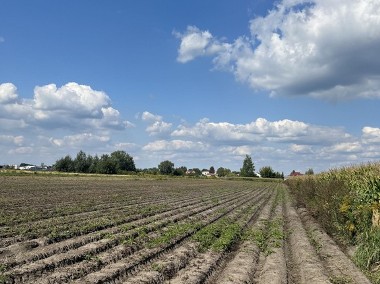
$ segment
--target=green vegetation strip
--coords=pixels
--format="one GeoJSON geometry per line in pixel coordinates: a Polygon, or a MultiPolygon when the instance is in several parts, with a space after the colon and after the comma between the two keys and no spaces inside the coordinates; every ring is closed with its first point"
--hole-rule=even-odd
{"type": "Polygon", "coordinates": [[[380,163],[371,163],[361,165],[332,170],[317,175],[289,178],[286,183],[299,206],[305,206],[318,221],[330,236],[334,236],[336,241],[341,245],[346,246],[356,246],[357,248],[354,258],[356,263],[367,275],[373,283],[380,283],[380,176],[380,163]]]}

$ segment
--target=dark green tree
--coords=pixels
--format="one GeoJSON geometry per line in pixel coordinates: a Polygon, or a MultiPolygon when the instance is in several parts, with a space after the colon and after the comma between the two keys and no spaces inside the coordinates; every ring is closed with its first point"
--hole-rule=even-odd
{"type": "Polygon", "coordinates": [[[269,166],[266,166],[262,167],[259,171],[259,172],[261,176],[261,177],[266,178],[273,178],[277,175],[276,174],[273,169],[269,166]]]}
{"type": "Polygon", "coordinates": [[[209,170],[210,175],[211,174],[215,174],[215,169],[212,165],[209,170]]]}
{"type": "Polygon", "coordinates": [[[254,177],[255,175],[255,168],[252,159],[249,155],[246,155],[244,161],[243,160],[243,165],[241,169],[240,170],[240,175],[243,177],[254,177]]]}
{"type": "Polygon", "coordinates": [[[158,168],[161,174],[166,175],[171,175],[173,173],[174,169],[174,163],[168,160],[164,160],[166,161],[162,161],[158,166],[158,168]]]}
{"type": "Polygon", "coordinates": [[[99,169],[98,168],[100,159],[99,158],[96,154],[94,157],[90,156],[88,156],[88,159],[90,163],[89,172],[90,173],[99,173],[99,169]]]}
{"type": "Polygon", "coordinates": [[[226,168],[220,167],[219,167],[216,172],[216,174],[220,177],[222,177],[227,176],[231,174],[231,170],[226,168]]]}
{"type": "Polygon", "coordinates": [[[117,173],[129,172],[133,172],[136,171],[135,163],[134,162],[133,157],[132,157],[124,151],[118,150],[120,151],[115,151],[111,153],[110,158],[114,161],[116,165],[116,169],[117,173]]]}
{"type": "Polygon", "coordinates": [[[56,162],[53,167],[56,171],[67,172],[72,172],[75,170],[75,166],[73,161],[71,157],[68,155],[56,161],[56,162]]]}
{"type": "Polygon", "coordinates": [[[98,173],[105,174],[116,174],[117,172],[117,168],[115,160],[114,160],[107,154],[103,154],[100,159],[98,164],[97,171],[98,173]]]}
{"type": "Polygon", "coordinates": [[[82,150],[80,151],[79,151],[76,157],[73,162],[74,164],[75,172],[80,173],[88,173],[91,165],[91,159],[88,158],[92,156],[87,156],[82,150]]]}
{"type": "Polygon", "coordinates": [[[178,176],[184,176],[187,170],[188,169],[184,166],[177,168],[173,171],[173,175],[178,176]]]}
{"type": "Polygon", "coordinates": [[[305,173],[305,175],[313,175],[314,173],[313,169],[311,168],[309,168],[305,173]]]}
{"type": "Polygon", "coordinates": [[[192,169],[194,173],[193,175],[196,176],[201,176],[202,175],[202,171],[198,168],[194,168],[192,169]]]}

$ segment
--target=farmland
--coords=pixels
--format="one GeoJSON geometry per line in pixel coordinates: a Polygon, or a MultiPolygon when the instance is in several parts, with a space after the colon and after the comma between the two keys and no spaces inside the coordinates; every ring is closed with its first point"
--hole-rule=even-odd
{"type": "Polygon", "coordinates": [[[129,179],[122,177],[47,176],[32,175],[28,176],[0,176],[0,283],[320,283],[370,283],[333,241],[320,227],[305,209],[294,207],[286,187],[281,183],[246,180],[198,179],[129,179]]]}

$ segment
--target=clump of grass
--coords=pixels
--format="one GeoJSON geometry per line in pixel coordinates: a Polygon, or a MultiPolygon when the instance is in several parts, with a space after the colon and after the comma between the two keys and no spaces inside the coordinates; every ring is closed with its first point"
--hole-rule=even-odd
{"type": "Polygon", "coordinates": [[[5,272],[7,268],[8,267],[4,264],[0,264],[0,284],[7,283],[7,282],[9,278],[7,275],[4,275],[5,272]]]}
{"type": "Polygon", "coordinates": [[[160,236],[149,241],[148,246],[153,247],[158,245],[170,243],[171,242],[178,237],[183,235],[189,232],[196,230],[200,228],[201,224],[201,223],[196,222],[198,223],[184,223],[182,224],[174,223],[165,228],[160,236]]]}
{"type": "Polygon", "coordinates": [[[358,266],[363,269],[370,270],[380,267],[380,229],[375,228],[367,232],[366,232],[360,236],[360,243],[355,253],[354,258],[355,261],[358,266]]]}
{"type": "Polygon", "coordinates": [[[245,234],[244,239],[253,241],[266,256],[272,253],[274,248],[278,248],[282,246],[282,243],[285,237],[283,229],[283,218],[276,218],[272,220],[266,220],[265,225],[261,228],[248,230],[245,234]]]}
{"type": "Polygon", "coordinates": [[[241,237],[241,228],[240,224],[236,223],[228,218],[223,218],[218,221],[204,228],[199,231],[193,236],[193,240],[197,241],[199,244],[198,248],[200,252],[204,252],[210,249],[214,250],[219,252],[227,250],[241,237]]]}

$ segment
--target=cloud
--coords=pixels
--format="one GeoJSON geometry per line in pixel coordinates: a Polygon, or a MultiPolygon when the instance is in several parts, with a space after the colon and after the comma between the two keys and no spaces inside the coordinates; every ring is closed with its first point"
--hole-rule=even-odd
{"type": "Polygon", "coordinates": [[[166,136],[170,131],[172,127],[172,123],[168,123],[163,121],[163,117],[159,115],[153,114],[147,111],[144,111],[141,116],[142,121],[152,122],[151,123],[146,129],[146,133],[147,131],[151,136],[155,135],[162,136],[166,136]]]}
{"type": "Polygon", "coordinates": [[[16,102],[18,98],[17,91],[17,89],[15,85],[11,83],[2,83],[4,84],[0,84],[0,104],[8,104],[16,102]]]}
{"type": "Polygon", "coordinates": [[[24,99],[19,99],[16,86],[11,83],[0,84],[0,118],[11,120],[18,121],[20,125],[29,125],[40,128],[53,129],[61,128],[74,129],[116,129],[121,130],[130,127],[134,127],[132,123],[121,119],[119,111],[111,107],[111,100],[105,92],[94,90],[89,86],[72,82],[64,85],[58,88],[55,84],[34,87],[34,96],[32,100],[24,99]]]}
{"type": "Polygon", "coordinates": [[[17,147],[19,148],[12,149],[7,153],[14,155],[12,154],[21,155],[30,154],[34,152],[34,149],[31,147],[17,147]]]}
{"type": "Polygon", "coordinates": [[[143,150],[148,151],[193,151],[197,152],[198,151],[202,151],[207,150],[208,146],[201,142],[188,141],[182,140],[173,140],[169,141],[163,140],[160,140],[149,143],[143,147],[143,150]]]}
{"type": "Polygon", "coordinates": [[[177,60],[182,63],[185,63],[192,60],[197,57],[202,56],[215,54],[222,49],[222,45],[213,37],[209,31],[202,31],[194,26],[188,26],[186,32],[182,34],[180,33],[174,33],[181,41],[180,47],[179,47],[177,60]]]}
{"type": "Polygon", "coordinates": [[[87,148],[95,146],[99,147],[99,143],[104,144],[110,141],[110,137],[105,135],[101,136],[90,133],[81,133],[77,134],[64,136],[63,138],[51,138],[49,139],[52,145],[59,147],[72,147],[76,148],[85,146],[87,148]]]}
{"type": "Polygon", "coordinates": [[[376,0],[353,0],[343,1],[339,0],[327,1],[322,0],[306,1],[288,1],[284,0],[278,4],[263,17],[257,17],[250,21],[250,35],[238,37],[233,43],[222,42],[207,31],[202,31],[195,27],[188,27],[186,32],[178,36],[181,41],[178,53],[178,61],[185,63],[199,56],[209,55],[214,57],[213,61],[216,68],[232,72],[237,80],[248,84],[255,90],[267,90],[273,95],[285,95],[289,96],[304,95],[331,100],[336,100],[348,98],[380,98],[380,57],[376,55],[380,49],[380,3],[376,0]]]}
{"type": "Polygon", "coordinates": [[[156,115],[151,113],[147,111],[144,111],[141,116],[141,119],[144,121],[160,121],[162,120],[162,116],[156,115]]]}
{"type": "Polygon", "coordinates": [[[380,128],[369,127],[367,126],[368,127],[363,127],[362,132],[362,137],[363,143],[367,144],[371,144],[372,143],[376,144],[380,143],[380,128]]]}
{"type": "Polygon", "coordinates": [[[21,136],[4,135],[0,135],[0,144],[12,143],[16,145],[21,145],[23,143],[24,139],[24,137],[20,135],[21,136]]]}
{"type": "Polygon", "coordinates": [[[341,128],[332,128],[313,125],[298,121],[294,121],[286,119],[277,121],[269,121],[263,118],[259,118],[252,122],[247,124],[233,124],[226,122],[211,122],[207,119],[202,119],[192,127],[180,126],[171,133],[172,137],[186,137],[206,140],[213,144],[222,144],[227,145],[236,144],[256,144],[265,142],[286,143],[294,143],[302,145],[323,144],[327,145],[332,144],[338,141],[343,141],[348,140],[352,137],[341,128]]]}
{"type": "Polygon", "coordinates": [[[57,88],[55,84],[51,84],[43,86],[36,86],[34,92],[34,109],[50,112],[59,111],[72,115],[71,116],[83,118],[96,118],[104,115],[104,111],[110,104],[110,99],[104,92],[93,90],[90,86],[82,85],[72,82],[58,88],[57,88]]]}

